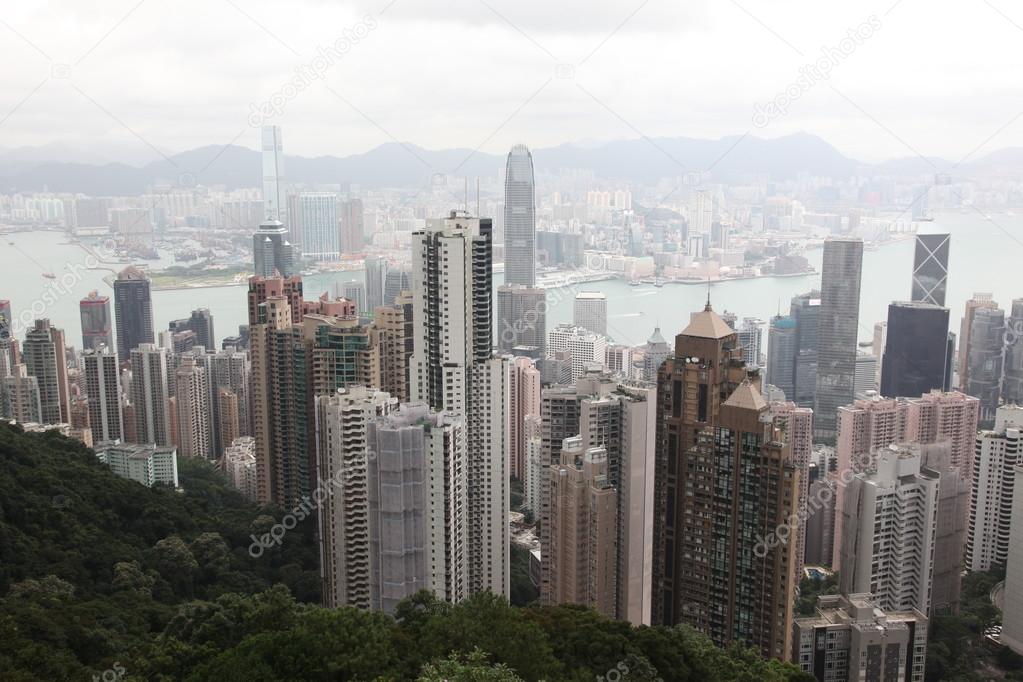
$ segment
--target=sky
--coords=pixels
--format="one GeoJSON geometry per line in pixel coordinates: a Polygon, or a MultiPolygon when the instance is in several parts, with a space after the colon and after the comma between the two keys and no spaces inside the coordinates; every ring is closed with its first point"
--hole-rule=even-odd
{"type": "Polygon", "coordinates": [[[351,3],[332,0],[25,0],[0,6],[0,149],[52,145],[114,160],[138,162],[205,145],[237,144],[257,148],[261,123],[282,124],[287,153],[307,156],[356,154],[396,140],[434,149],[461,147],[499,153],[520,141],[534,147],[646,137],[716,138],[747,133],[767,139],[801,131],[817,134],[854,159],[873,161],[925,154],[958,160],[1023,143],[1023,7],[1008,0],[891,0],[856,2],[785,0],[556,0],[357,0],[351,3]]]}

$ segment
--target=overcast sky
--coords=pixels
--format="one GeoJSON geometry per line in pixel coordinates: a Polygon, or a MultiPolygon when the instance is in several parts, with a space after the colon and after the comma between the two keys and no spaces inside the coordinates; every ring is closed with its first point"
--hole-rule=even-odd
{"type": "Polygon", "coordinates": [[[500,153],[518,141],[535,147],[648,136],[717,137],[747,133],[772,138],[802,130],[821,136],[851,157],[869,161],[923,153],[953,159],[1023,143],[1023,7],[1008,0],[894,0],[855,2],[787,0],[617,0],[397,0],[342,2],[335,0],[11,0],[0,9],[0,63],[4,63],[0,103],[0,148],[60,143],[109,150],[109,157],[137,160],[209,144],[259,145],[255,121],[281,123],[289,154],[355,154],[396,139],[432,148],[465,147],[500,153]],[[832,54],[830,77],[815,83],[799,82],[801,69],[822,59],[822,48],[832,54]],[[787,90],[796,95],[786,111],[754,119],[756,110],[787,90]],[[346,53],[325,68],[316,51],[355,35],[346,53]],[[271,117],[253,115],[254,106],[272,99],[279,105],[271,117]],[[284,86],[301,71],[310,85],[295,93],[284,86]],[[858,26],[868,38],[841,43],[858,26]]]}

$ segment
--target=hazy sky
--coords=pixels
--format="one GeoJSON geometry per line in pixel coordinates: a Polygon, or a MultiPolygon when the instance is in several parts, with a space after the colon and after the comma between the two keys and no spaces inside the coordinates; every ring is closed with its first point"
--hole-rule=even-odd
{"type": "Polygon", "coordinates": [[[306,155],[359,153],[395,138],[431,148],[466,147],[501,153],[516,141],[539,147],[567,142],[667,136],[714,137],[746,133],[770,138],[801,130],[821,136],[855,159],[871,160],[925,153],[958,159],[986,142],[976,155],[1023,142],[1023,9],[1008,0],[893,0],[857,2],[786,0],[617,0],[396,0],[345,2],[327,0],[23,0],[0,8],[0,63],[4,64],[0,103],[0,148],[58,143],[109,150],[111,156],[138,159],[208,144],[259,145],[255,124],[264,120],[284,125],[287,152],[306,155]],[[755,111],[787,90],[793,95],[786,111],[754,118],[755,111]],[[820,81],[807,66],[829,62],[829,78],[820,81]],[[271,116],[255,115],[260,102],[276,102],[271,116]],[[296,91],[285,85],[298,77],[309,84],[296,91]],[[345,50],[326,60],[331,46],[345,50]]]}

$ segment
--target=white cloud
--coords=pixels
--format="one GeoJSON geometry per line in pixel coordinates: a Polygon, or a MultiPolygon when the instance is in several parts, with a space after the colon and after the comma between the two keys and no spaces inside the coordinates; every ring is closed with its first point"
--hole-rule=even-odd
{"type": "MultiPolygon", "coordinates": [[[[881,19],[881,29],[789,108],[789,112],[755,134],[770,137],[803,130],[822,136],[850,156],[867,160],[912,155],[912,149],[959,159],[1023,110],[1021,31],[981,2],[904,0],[886,15],[891,3],[846,4],[788,0],[610,2],[504,0],[436,2],[397,0],[379,15],[386,2],[190,0],[174,3],[53,0],[7,7],[0,28],[0,60],[7,64],[0,102],[0,148],[62,142],[136,148],[139,155],[152,154],[148,144],[167,152],[232,140],[254,147],[259,135],[246,127],[251,104],[266,100],[313,58],[317,47],[330,45],[370,12],[379,25],[325,72],[324,81],[359,110],[352,109],[316,81],[288,101],[278,121],[285,126],[288,151],[307,155],[358,153],[395,138],[430,147],[478,147],[497,152],[520,140],[539,147],[573,140],[655,136],[717,137],[750,131],[754,104],[768,101],[800,75],[798,70],[872,14],[881,19]],[[54,78],[53,63],[70,65],[70,79],[54,78]]],[[[1023,144],[1023,118],[989,141],[986,150],[1023,144]]],[[[1003,2],[998,7],[1023,24],[1023,11],[1003,2]]]]}

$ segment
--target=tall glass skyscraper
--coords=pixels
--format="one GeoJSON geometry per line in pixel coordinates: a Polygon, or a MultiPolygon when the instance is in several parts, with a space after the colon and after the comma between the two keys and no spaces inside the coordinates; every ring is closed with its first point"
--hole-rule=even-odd
{"type": "Polygon", "coordinates": [[[832,443],[836,437],[838,408],[853,402],[855,390],[854,385],[859,317],[859,307],[863,250],[863,242],[859,238],[833,237],[825,241],[823,254],[821,303],[819,316],[817,384],[814,408],[814,437],[832,443]]]}
{"type": "Polygon", "coordinates": [[[533,166],[531,153],[525,145],[515,145],[509,153],[507,159],[505,185],[504,227],[505,233],[505,284],[522,284],[531,288],[535,283],[535,188],[533,166]]]}
{"type": "Polygon", "coordinates": [[[113,283],[117,350],[119,360],[123,362],[129,358],[131,351],[144,343],[153,343],[155,339],[153,323],[152,303],[150,289],[150,282],[144,273],[136,268],[130,266],[121,272],[113,283]]]}
{"type": "Polygon", "coordinates": [[[941,390],[945,388],[949,362],[947,336],[950,310],[933,304],[921,302],[892,302],[888,309],[886,344],[884,349],[881,378],[881,394],[886,397],[907,397],[916,398],[936,389],[941,390]]]}
{"type": "Polygon", "coordinates": [[[262,126],[262,167],[263,187],[264,219],[268,221],[278,221],[287,225],[286,208],[284,186],[283,150],[281,127],[277,126],[262,126]]]}

